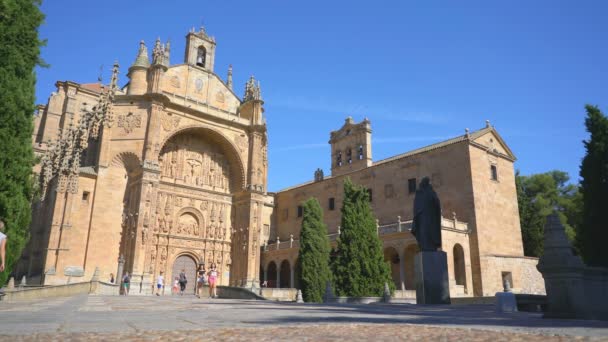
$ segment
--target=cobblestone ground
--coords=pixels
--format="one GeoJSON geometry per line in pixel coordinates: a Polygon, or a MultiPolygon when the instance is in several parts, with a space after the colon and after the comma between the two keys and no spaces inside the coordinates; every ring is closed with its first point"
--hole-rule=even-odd
{"type": "Polygon", "coordinates": [[[473,329],[445,328],[415,325],[359,324],[341,324],[334,326],[303,326],[281,327],[218,329],[179,331],[147,332],[111,334],[105,333],[38,334],[24,336],[6,336],[2,340],[11,341],[106,341],[112,340],[129,341],[189,341],[202,340],[225,341],[380,341],[469,341],[473,342],[490,341],[494,342],[509,341],[544,341],[548,342],[557,341],[605,341],[607,338],[595,337],[552,336],[488,331],[473,329]]]}
{"type": "Polygon", "coordinates": [[[177,297],[140,297],[81,296],[20,303],[0,303],[0,341],[105,341],[109,340],[142,341],[182,341],[187,340],[252,341],[334,341],[341,340],[364,341],[388,341],[392,340],[435,341],[608,341],[608,322],[569,320],[548,320],[535,313],[496,314],[491,305],[419,306],[409,304],[373,305],[338,305],[304,304],[222,299],[199,299],[191,296],[177,297]]]}

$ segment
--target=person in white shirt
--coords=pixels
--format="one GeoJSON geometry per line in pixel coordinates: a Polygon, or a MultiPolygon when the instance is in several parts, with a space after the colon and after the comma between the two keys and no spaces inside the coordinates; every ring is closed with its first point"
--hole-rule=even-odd
{"type": "Polygon", "coordinates": [[[0,221],[0,256],[1,260],[0,267],[0,272],[4,271],[5,267],[5,255],[6,247],[7,237],[4,233],[5,228],[5,224],[1,219],[0,221]]]}
{"type": "Polygon", "coordinates": [[[159,296],[160,296],[161,289],[163,288],[164,282],[163,271],[160,271],[160,273],[158,277],[157,278],[157,290],[156,295],[159,296]]]}

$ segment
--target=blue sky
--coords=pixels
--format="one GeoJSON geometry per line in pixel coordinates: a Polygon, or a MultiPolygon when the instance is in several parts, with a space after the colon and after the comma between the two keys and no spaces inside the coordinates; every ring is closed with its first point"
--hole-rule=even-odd
{"type": "Polygon", "coordinates": [[[183,62],[184,38],[190,27],[204,25],[218,42],[214,71],[224,79],[228,65],[233,63],[236,94],[242,95],[245,81],[253,73],[261,82],[269,133],[269,190],[274,191],[312,179],[314,170],[319,167],[330,173],[329,131],[339,128],[350,114],[357,122],[367,116],[373,123],[373,159],[378,160],[461,134],[465,128],[479,129],[489,118],[519,159],[514,166],[524,175],[558,169],[568,172],[576,182],[584,151],[582,140],[587,138],[584,126],[584,105],[591,102],[608,113],[608,1],[363,1],[159,1],[113,1],[46,0],[41,7],[47,19],[40,29],[40,37],[49,40],[41,55],[51,68],[37,69],[37,103],[45,103],[57,80],[71,80],[84,83],[96,81],[102,65],[104,81],[108,81],[112,62],[117,59],[122,66],[121,84],[127,83],[126,73],[136,54],[141,39],[150,47],[157,36],[172,43],[171,64],[183,62]]]}

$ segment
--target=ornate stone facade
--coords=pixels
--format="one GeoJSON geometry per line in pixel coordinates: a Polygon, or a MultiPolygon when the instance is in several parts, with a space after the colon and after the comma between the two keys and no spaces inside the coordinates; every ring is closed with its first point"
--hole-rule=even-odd
{"type": "Polygon", "coordinates": [[[270,215],[263,216],[258,208],[271,205],[272,197],[266,194],[266,127],[259,83],[252,78],[246,83],[243,101],[232,91],[232,68],[226,82],[214,73],[215,40],[202,29],[187,33],[187,49],[184,64],[170,65],[170,43],[154,42],[151,62],[144,42],[140,43],[135,61],[128,70],[129,83],[120,91],[117,86],[118,65],[114,70],[110,86],[59,82],[47,105],[40,106],[33,139],[37,154],[42,157],[42,163],[34,170],[41,175],[43,200],[35,205],[31,239],[17,271],[46,284],[63,284],[71,278],[66,270],[80,269],[84,280],[90,278],[95,267],[99,267],[101,279],[110,279],[110,272],[116,275],[119,256],[125,257],[124,270],[133,274],[133,286],[140,293],[150,293],[154,277],[164,270],[168,280],[185,257],[194,265],[216,263],[220,272],[220,284],[258,287],[259,241],[262,227],[270,225],[270,215]]]}

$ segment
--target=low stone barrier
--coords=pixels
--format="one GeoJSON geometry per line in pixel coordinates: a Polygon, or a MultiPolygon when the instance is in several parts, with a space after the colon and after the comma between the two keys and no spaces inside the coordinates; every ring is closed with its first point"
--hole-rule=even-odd
{"type": "Polygon", "coordinates": [[[7,290],[2,298],[2,301],[14,302],[15,301],[23,301],[34,300],[44,298],[64,297],[82,294],[90,294],[92,287],[92,282],[83,282],[81,283],[76,283],[61,285],[56,285],[40,287],[22,288],[17,288],[13,290],[7,290]]]}
{"type": "MultiPolygon", "coordinates": [[[[263,300],[267,299],[248,289],[239,287],[221,286],[217,286],[217,293],[220,298],[241,299],[248,299],[263,300]]],[[[202,291],[207,290],[207,292],[203,292],[203,294],[208,294],[208,287],[205,287],[202,291]]]]}
{"type": "Polygon", "coordinates": [[[295,301],[297,296],[297,289],[293,288],[261,288],[261,295],[265,298],[269,300],[284,301],[295,301]]]}
{"type": "Polygon", "coordinates": [[[66,297],[85,294],[112,295],[119,295],[119,285],[96,281],[90,281],[88,282],[84,282],[59,285],[54,285],[34,287],[22,287],[9,290],[5,290],[4,295],[0,299],[2,301],[10,302],[21,301],[26,301],[47,298],[66,297]]]}
{"type": "Polygon", "coordinates": [[[333,302],[343,304],[369,304],[383,302],[383,297],[335,297],[333,302]]]}

